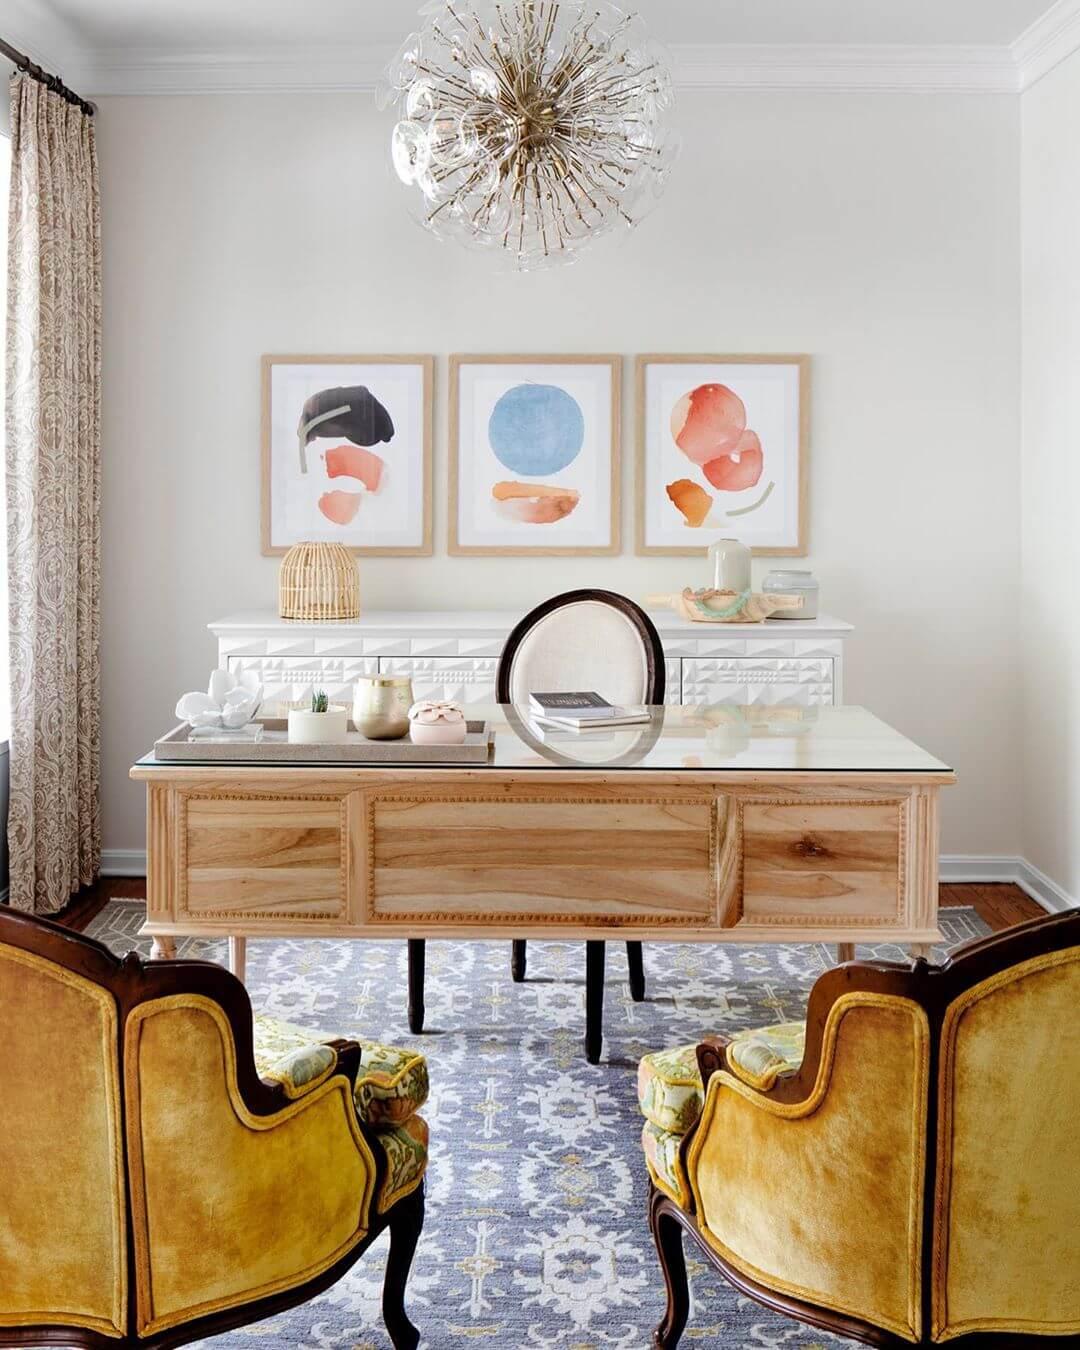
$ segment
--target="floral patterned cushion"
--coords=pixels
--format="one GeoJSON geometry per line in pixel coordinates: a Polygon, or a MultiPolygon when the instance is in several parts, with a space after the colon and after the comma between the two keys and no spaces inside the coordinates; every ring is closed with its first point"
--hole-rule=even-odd
{"type": "MultiPolygon", "coordinates": [[[[361,1040],[361,1068],[357,1078],[354,1097],[358,1116],[373,1126],[399,1126],[409,1120],[427,1099],[429,1088],[427,1064],[422,1054],[361,1040]]],[[[259,1015],[254,1018],[254,1043],[256,1067],[261,1077],[282,1083],[289,1095],[294,1096],[308,1089],[330,1073],[337,1064],[337,1055],[333,1048],[318,1042],[335,1039],[334,1035],[259,1015]]]]}
{"type": "Polygon", "coordinates": [[[679,1204],[688,1205],[690,1201],[690,1191],[681,1162],[679,1151],[684,1135],[661,1129],[651,1121],[646,1121],[642,1133],[642,1144],[649,1172],[656,1185],[679,1204]]]}
{"type": "MultiPolygon", "coordinates": [[[[660,1131],[683,1135],[696,1123],[705,1100],[696,1058],[696,1043],[648,1055],[639,1062],[638,1093],[641,1108],[648,1121],[660,1131]]],[[[802,1061],[805,1038],[805,1023],[799,1022],[737,1032],[728,1047],[727,1058],[732,1071],[749,1086],[766,1091],[780,1074],[797,1068],[802,1061]]]]}
{"type": "Polygon", "coordinates": [[[399,1125],[375,1127],[375,1135],[387,1158],[387,1173],[378,1198],[379,1213],[385,1212],[398,1200],[416,1188],[424,1175],[428,1153],[428,1125],[421,1116],[413,1115],[399,1125]]]}

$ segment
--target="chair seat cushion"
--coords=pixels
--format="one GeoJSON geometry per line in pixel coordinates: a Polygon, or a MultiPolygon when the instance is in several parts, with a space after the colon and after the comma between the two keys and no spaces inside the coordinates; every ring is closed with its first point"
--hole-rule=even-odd
{"type": "MultiPolygon", "coordinates": [[[[354,1096],[358,1116],[372,1126],[399,1126],[411,1119],[427,1099],[429,1090],[428,1072],[425,1057],[417,1052],[387,1046],[377,1042],[361,1041],[361,1068],[356,1081],[354,1096]]],[[[266,1016],[256,1016],[254,1020],[254,1045],[256,1066],[260,1076],[282,1084],[290,1095],[295,1095],[332,1070],[338,1058],[332,1048],[320,1042],[337,1038],[334,1034],[297,1026],[266,1016]]]]}
{"type": "MultiPolygon", "coordinates": [[[[697,1122],[704,1104],[704,1095],[694,1044],[644,1056],[639,1065],[638,1082],[639,1103],[646,1119],[660,1131],[683,1135],[697,1122]]],[[[805,1038],[805,1023],[798,1022],[736,1032],[728,1046],[727,1057],[732,1070],[751,1086],[764,1090],[771,1086],[779,1074],[796,1069],[802,1061],[805,1038]]]]}

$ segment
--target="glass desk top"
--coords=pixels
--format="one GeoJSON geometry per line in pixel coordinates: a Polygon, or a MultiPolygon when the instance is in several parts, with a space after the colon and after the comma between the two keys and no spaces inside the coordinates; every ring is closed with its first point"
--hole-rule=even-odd
{"type": "MultiPolygon", "coordinates": [[[[649,723],[579,732],[541,729],[525,711],[506,705],[470,705],[467,710],[470,720],[488,719],[494,725],[494,750],[486,764],[394,762],[384,760],[370,768],[439,770],[518,771],[534,769],[738,772],[951,774],[948,766],[862,707],[663,706],[651,708],[649,723]]],[[[186,770],[202,765],[226,768],[249,767],[234,761],[157,761],[152,753],[138,760],[138,767],[186,770]]],[[[308,766],[293,762],[278,764],[262,759],[259,768],[340,768],[326,761],[308,766]]],[[[368,768],[352,761],[350,769],[368,768]]]]}

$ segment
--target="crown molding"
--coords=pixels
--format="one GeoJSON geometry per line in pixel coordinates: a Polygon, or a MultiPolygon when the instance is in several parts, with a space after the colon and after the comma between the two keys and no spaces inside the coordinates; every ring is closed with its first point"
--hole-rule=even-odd
{"type": "Polygon", "coordinates": [[[1030,87],[1069,56],[1080,48],[1080,0],[1055,0],[1057,1],[1012,44],[1012,56],[1017,69],[1019,87],[1021,91],[1030,87]]]}
{"type": "MultiPolygon", "coordinates": [[[[996,46],[905,46],[696,44],[671,48],[675,81],[681,88],[739,92],[1017,93],[1017,68],[1009,48],[996,46]]],[[[368,44],[328,46],[253,46],[241,50],[153,48],[85,52],[70,76],[86,97],[117,95],[192,95],[218,93],[335,93],[372,90],[392,50],[368,44]]]]}

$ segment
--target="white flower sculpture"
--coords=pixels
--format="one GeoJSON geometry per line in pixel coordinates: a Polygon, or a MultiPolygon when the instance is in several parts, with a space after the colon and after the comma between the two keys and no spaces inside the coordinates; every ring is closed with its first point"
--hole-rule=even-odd
{"type": "Polygon", "coordinates": [[[464,720],[464,711],[459,703],[447,700],[423,700],[413,704],[409,711],[408,716],[410,721],[418,721],[424,725],[433,725],[440,722],[455,723],[464,720]]]}
{"type": "Polygon", "coordinates": [[[195,728],[222,727],[232,729],[244,726],[254,717],[262,701],[263,687],[254,672],[245,672],[238,679],[228,672],[219,669],[211,672],[207,693],[189,692],[182,696],[175,707],[176,716],[195,728]]]}

